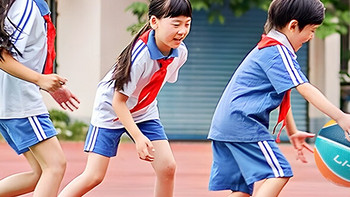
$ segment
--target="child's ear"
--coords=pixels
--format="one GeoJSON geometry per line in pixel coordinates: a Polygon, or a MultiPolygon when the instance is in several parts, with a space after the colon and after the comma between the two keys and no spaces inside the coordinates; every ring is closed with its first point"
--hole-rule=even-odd
{"type": "Polygon", "coordinates": [[[149,21],[152,28],[153,29],[157,29],[158,25],[158,21],[157,17],[155,17],[154,15],[150,17],[150,21],[149,21]]]}
{"type": "Polygon", "coordinates": [[[294,19],[290,21],[288,25],[288,29],[292,32],[296,31],[298,28],[298,21],[294,19]]]}

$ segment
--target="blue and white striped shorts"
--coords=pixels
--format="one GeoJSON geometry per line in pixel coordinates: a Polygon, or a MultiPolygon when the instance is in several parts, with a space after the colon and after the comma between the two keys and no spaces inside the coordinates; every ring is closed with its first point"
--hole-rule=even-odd
{"type": "MultiPolygon", "coordinates": [[[[124,132],[128,134],[125,128],[116,129],[112,129],[97,127],[91,124],[90,125],[89,130],[86,139],[84,149],[85,152],[92,152],[108,157],[112,157],[116,156],[119,143],[121,137],[124,132]]],[[[159,119],[153,119],[155,120],[150,120],[138,123],[136,124],[141,131],[150,141],[161,140],[166,140],[168,139],[165,133],[164,128],[159,119]]]]}
{"type": "Polygon", "coordinates": [[[21,154],[30,150],[28,148],[40,142],[50,138],[58,134],[54,127],[49,117],[49,114],[43,114],[41,115],[28,117],[26,118],[4,119],[0,119],[0,131],[4,138],[11,147],[15,150],[17,154],[21,154]]]}
{"type": "Polygon", "coordinates": [[[279,149],[275,141],[271,141],[249,142],[250,143],[236,142],[228,142],[212,141],[213,159],[209,184],[209,190],[215,191],[220,190],[225,190],[240,191],[252,195],[254,183],[261,180],[269,178],[286,177],[292,177],[293,175],[292,170],[290,165],[279,149]]]}

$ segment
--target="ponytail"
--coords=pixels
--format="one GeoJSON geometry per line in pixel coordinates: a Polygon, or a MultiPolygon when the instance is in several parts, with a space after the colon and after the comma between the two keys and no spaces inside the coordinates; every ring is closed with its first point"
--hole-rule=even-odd
{"type": "MultiPolygon", "coordinates": [[[[16,0],[1,0],[0,5],[0,61],[4,61],[3,54],[5,52],[10,52],[11,54],[11,50],[14,49],[21,55],[17,49],[16,49],[11,41],[11,36],[6,32],[5,27],[5,20],[7,16],[7,14],[10,8],[14,2],[16,0]]],[[[17,28],[14,24],[10,21],[10,23],[17,28]]]]}
{"type": "Polygon", "coordinates": [[[134,37],[130,43],[126,46],[117,59],[113,73],[112,80],[116,81],[115,82],[114,86],[116,90],[123,90],[124,83],[125,84],[127,84],[130,80],[131,59],[132,53],[133,48],[139,37],[144,33],[151,28],[149,22],[144,25],[134,37]]]}

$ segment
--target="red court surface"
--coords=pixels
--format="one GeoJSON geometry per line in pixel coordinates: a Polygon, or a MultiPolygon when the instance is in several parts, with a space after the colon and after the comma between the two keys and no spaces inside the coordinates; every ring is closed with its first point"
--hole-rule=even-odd
{"type": "MultiPolygon", "coordinates": [[[[118,156],[112,159],[104,182],[85,196],[92,197],[136,197],[140,196],[149,197],[153,197],[153,187],[155,180],[155,176],[149,163],[139,160],[136,153],[134,143],[126,142],[120,145],[118,156]]],[[[230,191],[216,192],[211,192],[207,190],[208,180],[212,157],[210,143],[206,142],[171,142],[172,149],[174,153],[177,164],[177,168],[174,197],[223,197],[228,195],[230,191]]],[[[294,150],[291,145],[285,144],[279,146],[290,162],[293,168],[295,176],[288,183],[280,195],[282,197],[350,197],[350,188],[346,188],[335,185],[327,181],[318,171],[313,159],[313,154],[307,154],[309,163],[305,164],[295,160],[294,150]]],[[[67,170],[62,185],[64,186],[84,169],[87,155],[82,151],[83,147],[83,142],[61,142],[68,161],[67,170]]],[[[15,154],[6,143],[0,141],[0,179],[17,172],[25,171],[30,169],[24,158],[15,154]]]]}

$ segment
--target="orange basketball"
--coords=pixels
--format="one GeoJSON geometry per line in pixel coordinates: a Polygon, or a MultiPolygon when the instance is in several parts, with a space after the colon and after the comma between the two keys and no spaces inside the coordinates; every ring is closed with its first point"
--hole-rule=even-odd
{"type": "Polygon", "coordinates": [[[331,120],[318,132],[315,143],[314,157],[318,168],[321,173],[325,178],[334,183],[338,185],[346,187],[350,187],[350,142],[345,139],[344,132],[341,128],[335,121],[331,120]]]}

